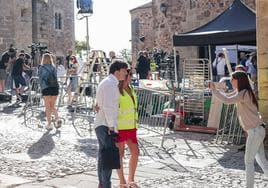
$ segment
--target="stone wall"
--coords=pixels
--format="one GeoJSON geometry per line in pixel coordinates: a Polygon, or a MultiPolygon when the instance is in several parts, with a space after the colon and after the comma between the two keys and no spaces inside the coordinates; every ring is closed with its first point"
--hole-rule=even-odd
{"type": "Polygon", "coordinates": [[[6,0],[0,0],[1,13],[0,18],[0,52],[1,52],[8,48],[10,44],[14,44],[15,47],[19,50],[23,49],[27,52],[30,52],[30,50],[27,46],[31,45],[33,41],[34,42],[39,42],[44,45],[48,45],[48,50],[52,52],[58,56],[64,56],[68,48],[74,49],[75,42],[74,23],[74,4],[73,0],[48,0],[48,4],[43,0],[36,0],[35,9],[33,9],[32,4],[32,0],[8,0],[8,4],[6,0]],[[61,13],[62,21],[62,29],[55,29],[55,13],[61,13]],[[35,13],[37,17],[32,17],[33,13],[35,13]]]}
{"type": "MultiPolygon", "coordinates": [[[[187,32],[199,27],[203,25],[212,20],[220,14],[227,8],[228,8],[234,0],[224,0],[226,1],[218,0],[187,0],[189,1],[181,0],[152,0],[152,10],[146,9],[148,12],[152,13],[152,19],[147,20],[147,22],[152,22],[154,26],[146,30],[148,35],[150,34],[154,40],[150,41],[150,44],[146,43],[145,42],[143,46],[135,43],[142,43],[139,41],[132,40],[133,53],[147,48],[152,49],[152,47],[160,48],[167,52],[172,52],[173,48],[172,39],[173,34],[187,32]],[[166,17],[160,10],[160,6],[163,2],[167,8],[166,17]],[[139,47],[139,49],[135,48],[139,47]]],[[[194,57],[198,56],[197,48],[193,47],[185,47],[177,49],[180,51],[180,55],[185,58],[194,57]]],[[[144,14],[145,16],[146,14],[144,9],[142,16],[140,13],[140,9],[136,9],[136,11],[131,11],[131,16],[141,20],[145,20],[144,14]]],[[[255,10],[255,0],[243,0],[243,2],[251,8],[255,10]]],[[[132,38],[136,38],[135,33],[132,32],[132,38]]],[[[140,24],[138,28],[142,27],[140,24]]]]}
{"type": "MultiPolygon", "coordinates": [[[[257,30],[258,30],[257,34],[258,62],[258,86],[259,94],[258,92],[259,102],[258,100],[259,106],[259,110],[262,116],[264,121],[268,124],[268,71],[268,66],[267,62],[268,54],[267,55],[268,47],[267,41],[268,37],[268,31],[267,27],[268,21],[268,1],[266,0],[259,0],[257,3],[257,30]]],[[[268,129],[266,126],[266,131],[267,135],[266,138],[265,145],[268,146],[268,129]]]]}
{"type": "Polygon", "coordinates": [[[13,0],[14,6],[10,7],[13,13],[14,27],[14,45],[18,50],[24,49],[27,51],[30,49],[26,47],[32,43],[32,5],[31,0],[23,0],[25,1],[17,0],[13,0]]]}
{"type": "MultiPolygon", "coordinates": [[[[133,53],[132,59],[135,60],[137,59],[137,55],[140,50],[143,50],[147,48],[151,50],[154,46],[154,36],[152,33],[153,22],[152,15],[152,3],[149,3],[137,8],[130,11],[131,13],[131,27],[132,35],[131,39],[132,43],[132,55],[133,53]],[[143,37],[144,37],[144,41],[142,43],[141,39],[143,37]]],[[[132,62],[136,64],[136,61],[132,62]]]]}
{"type": "Polygon", "coordinates": [[[0,52],[4,51],[5,50],[9,47],[10,44],[14,44],[15,29],[14,18],[14,13],[13,9],[14,5],[13,1],[9,1],[9,3],[5,3],[7,2],[3,0],[0,0],[1,13],[0,16],[0,52]]]}
{"type": "Polygon", "coordinates": [[[38,39],[39,42],[47,44],[48,49],[59,56],[64,56],[68,49],[74,49],[75,34],[74,27],[74,5],[72,0],[65,0],[64,2],[61,0],[53,0],[50,4],[46,4],[42,3],[38,4],[38,8],[39,12],[38,19],[37,23],[39,24],[38,39]],[[55,15],[56,13],[61,15],[62,24],[62,28],[60,29],[55,28],[55,15]]]}

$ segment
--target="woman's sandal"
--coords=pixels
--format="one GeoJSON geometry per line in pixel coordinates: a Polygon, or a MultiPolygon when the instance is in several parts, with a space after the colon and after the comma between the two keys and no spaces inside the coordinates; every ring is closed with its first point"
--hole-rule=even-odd
{"type": "Polygon", "coordinates": [[[47,125],[45,128],[49,131],[53,129],[54,128],[50,125],[47,125]]]}
{"type": "Polygon", "coordinates": [[[56,130],[57,129],[61,127],[62,125],[62,120],[59,119],[59,121],[58,119],[55,125],[56,130]]]}
{"type": "Polygon", "coordinates": [[[131,188],[141,188],[134,182],[128,182],[128,187],[131,188]]]}

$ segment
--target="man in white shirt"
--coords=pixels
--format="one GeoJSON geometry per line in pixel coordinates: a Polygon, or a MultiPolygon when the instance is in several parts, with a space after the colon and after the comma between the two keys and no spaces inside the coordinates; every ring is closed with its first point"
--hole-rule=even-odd
{"type": "Polygon", "coordinates": [[[217,58],[214,60],[213,64],[213,68],[216,69],[216,75],[214,75],[215,77],[215,79],[212,79],[217,82],[218,82],[221,78],[225,76],[225,67],[226,63],[225,61],[225,57],[223,53],[219,53],[217,58]]]}
{"type": "Polygon", "coordinates": [[[252,62],[252,56],[251,58],[249,54],[246,62],[246,67],[247,73],[250,77],[251,79],[252,77],[252,75],[256,75],[257,71],[254,66],[252,62]]]}
{"type": "Polygon", "coordinates": [[[96,97],[96,102],[98,105],[99,109],[97,112],[95,122],[95,131],[98,139],[99,145],[98,164],[98,168],[99,188],[111,188],[111,179],[112,169],[103,169],[103,162],[100,153],[103,148],[109,148],[113,144],[110,137],[113,131],[117,132],[117,125],[119,109],[119,99],[120,95],[118,85],[119,81],[124,80],[127,74],[127,70],[128,66],[127,63],[120,61],[116,61],[111,64],[109,70],[109,76],[102,80],[98,86],[96,97]]]}

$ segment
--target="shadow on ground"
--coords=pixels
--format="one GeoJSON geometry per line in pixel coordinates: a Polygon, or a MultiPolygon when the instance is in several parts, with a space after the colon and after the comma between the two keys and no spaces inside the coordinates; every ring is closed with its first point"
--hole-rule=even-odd
{"type": "Polygon", "coordinates": [[[41,138],[28,149],[27,153],[30,157],[32,159],[39,159],[51,152],[54,149],[55,145],[55,144],[52,137],[56,134],[50,134],[50,131],[47,131],[47,132],[43,134],[41,138]]]}
{"type": "MultiPolygon", "coordinates": [[[[224,156],[218,160],[218,163],[225,168],[232,169],[245,170],[245,166],[244,159],[245,152],[243,151],[238,151],[236,152],[228,152],[224,153],[224,156]]],[[[255,172],[263,173],[263,172],[260,167],[255,160],[255,172]]]]}
{"type": "Polygon", "coordinates": [[[82,139],[78,139],[79,145],[76,145],[75,148],[78,152],[79,151],[84,152],[88,157],[92,157],[96,158],[98,154],[98,144],[97,139],[87,138],[80,138],[82,139]]]}

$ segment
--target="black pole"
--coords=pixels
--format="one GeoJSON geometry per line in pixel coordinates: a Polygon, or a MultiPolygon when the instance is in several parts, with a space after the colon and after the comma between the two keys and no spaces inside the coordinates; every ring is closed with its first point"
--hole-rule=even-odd
{"type": "MultiPolygon", "coordinates": [[[[33,45],[35,42],[36,44],[38,40],[37,39],[38,26],[37,23],[37,0],[32,0],[32,41],[33,45]]],[[[33,53],[32,55],[31,53],[32,57],[32,65],[34,68],[37,64],[36,59],[33,53]]]]}

